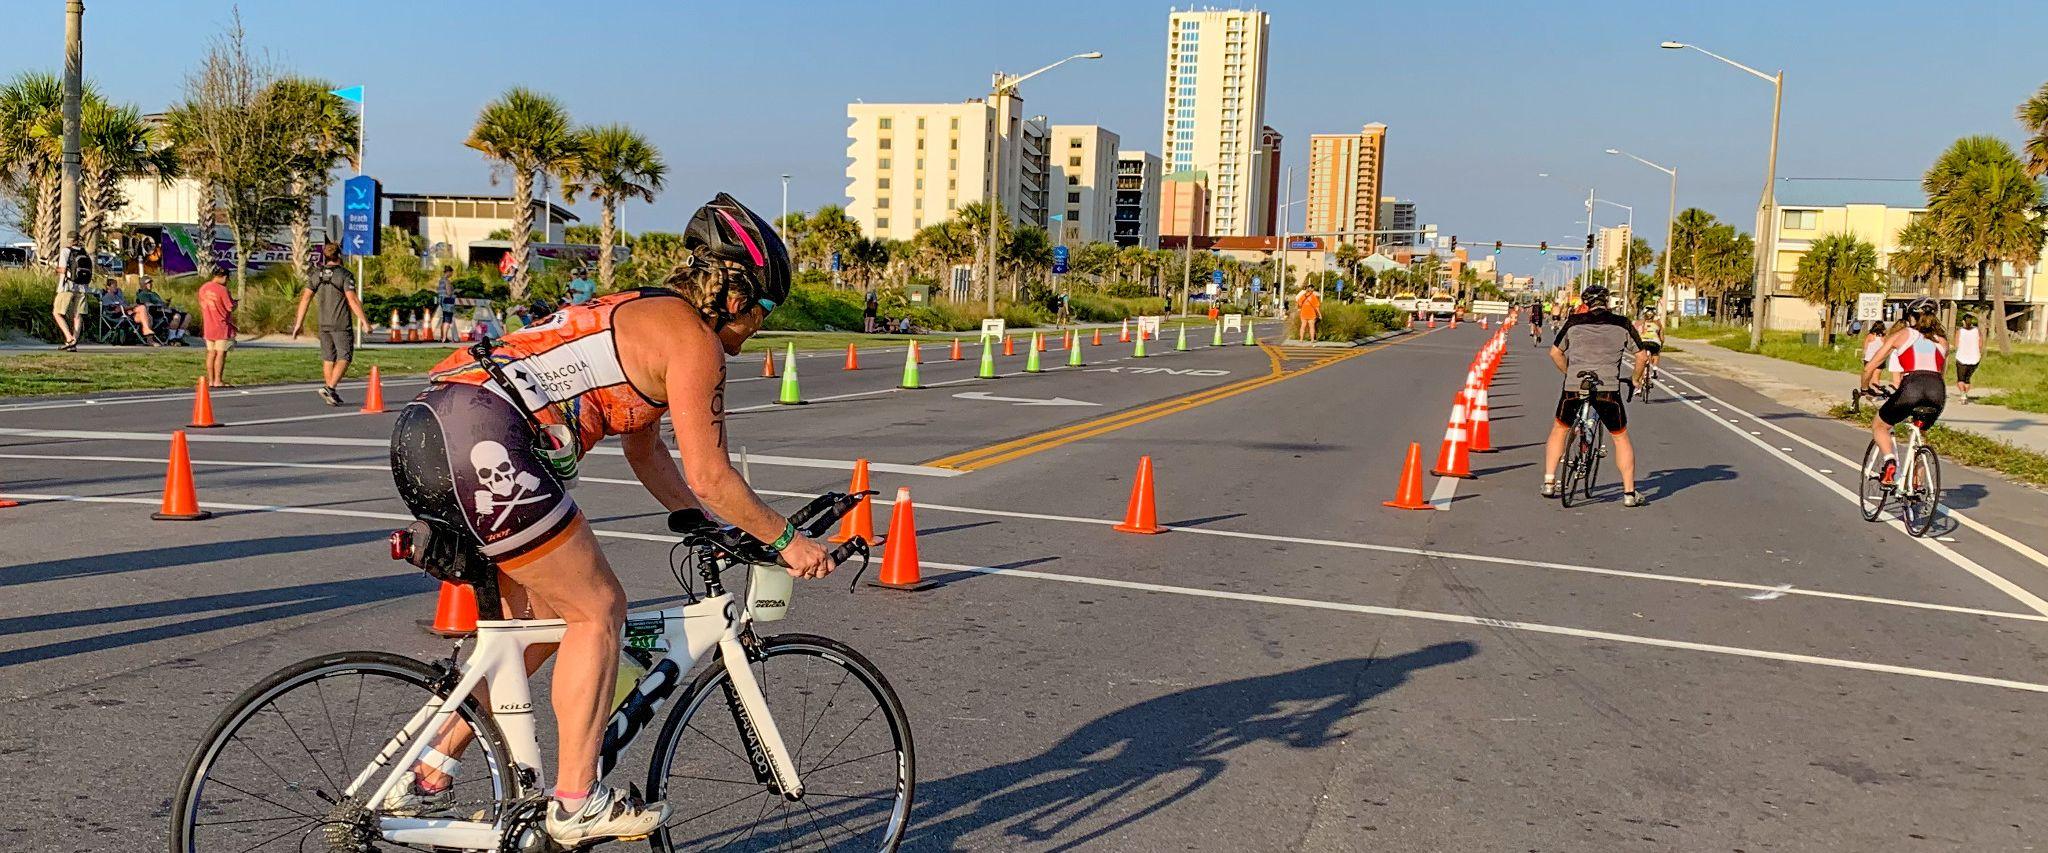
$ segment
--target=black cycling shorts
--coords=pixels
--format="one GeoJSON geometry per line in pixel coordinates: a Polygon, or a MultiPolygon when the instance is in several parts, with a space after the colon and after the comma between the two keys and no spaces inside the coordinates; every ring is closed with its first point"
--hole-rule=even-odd
{"type": "Polygon", "coordinates": [[[1653,356],[1660,354],[1662,346],[1661,342],[1646,340],[1641,342],[1641,349],[1653,356]]]}
{"type": "Polygon", "coordinates": [[[533,431],[511,402],[492,390],[477,385],[450,383],[433,385],[400,410],[391,443],[391,466],[399,493],[416,517],[441,523],[469,534],[478,550],[500,568],[515,568],[557,546],[581,516],[572,498],[535,451],[533,431]]]}
{"type": "Polygon", "coordinates": [[[1925,419],[1924,424],[1930,426],[1937,420],[1941,410],[1945,407],[1946,386],[1941,374],[1923,371],[1908,372],[1900,379],[1895,393],[1880,406],[1877,417],[1886,424],[1899,424],[1910,418],[1914,409],[1920,407],[1930,407],[1934,412],[1925,419]]]}
{"type": "Polygon", "coordinates": [[[1956,362],[1956,381],[1959,383],[1969,383],[1971,380],[1979,364],[1956,362]]]}
{"type": "MultiPolygon", "coordinates": [[[[1620,393],[1613,391],[1595,391],[1592,397],[1592,405],[1596,416],[1610,434],[1623,434],[1627,427],[1627,416],[1620,393]]],[[[1562,393],[1555,414],[1556,423],[1569,428],[1575,423],[1585,400],[1575,388],[1562,393]]]]}

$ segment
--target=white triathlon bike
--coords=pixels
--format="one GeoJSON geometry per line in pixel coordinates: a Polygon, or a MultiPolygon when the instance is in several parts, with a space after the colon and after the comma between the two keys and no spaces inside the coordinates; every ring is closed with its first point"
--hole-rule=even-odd
{"type": "MultiPolygon", "coordinates": [[[[409,850],[555,853],[544,827],[548,790],[525,663],[528,648],[561,640],[563,621],[501,619],[494,571],[443,524],[424,520],[391,536],[392,552],[443,579],[474,584],[481,614],[472,653],[429,662],[371,650],[324,655],[286,667],[246,691],[217,720],[192,758],[171,806],[169,849],[175,853],[222,853],[409,850]],[[422,757],[452,784],[432,801],[401,797],[422,757]]],[[[613,770],[623,752],[713,648],[718,654],[687,683],[661,728],[646,777],[647,797],[670,804],[671,818],[647,839],[654,850],[896,850],[907,827],[915,780],[911,730],[896,694],[873,664],[838,641],[811,635],[756,636],[755,624],[780,618],[788,603],[789,580],[765,544],[735,528],[717,526],[696,509],[671,513],[668,526],[683,537],[671,554],[671,568],[690,600],[684,607],[632,613],[625,624],[620,682],[601,751],[600,778],[613,770]],[[756,566],[745,605],[723,587],[720,573],[741,564],[756,566]],[[688,577],[691,564],[705,587],[701,598],[688,577]]],[[[870,493],[822,495],[790,518],[799,529],[816,537],[870,493]]],[[[868,543],[856,537],[833,552],[834,563],[868,555],[868,543]]]]}

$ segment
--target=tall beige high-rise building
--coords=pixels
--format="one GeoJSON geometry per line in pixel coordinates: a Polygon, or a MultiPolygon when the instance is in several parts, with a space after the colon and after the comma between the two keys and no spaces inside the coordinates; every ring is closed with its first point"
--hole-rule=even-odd
{"type": "Polygon", "coordinates": [[[1115,204],[1119,136],[1097,125],[1054,125],[1050,128],[1048,154],[1051,198],[1048,218],[1059,216],[1051,231],[1055,241],[1073,245],[1089,242],[1108,242],[1111,238],[1115,204]]]}
{"type": "Polygon", "coordinates": [[[1339,239],[1368,252],[1375,250],[1381,242],[1380,237],[1366,232],[1381,230],[1381,193],[1387,125],[1375,122],[1365,125],[1358,134],[1315,134],[1311,136],[1306,211],[1306,231],[1313,234],[1356,233],[1339,239]]]}
{"type": "Polygon", "coordinates": [[[1194,10],[1170,12],[1161,153],[1166,173],[1198,171],[1206,173],[1207,233],[1220,236],[1255,236],[1265,233],[1261,200],[1267,196],[1270,169],[1256,161],[1264,115],[1269,15],[1258,10],[1194,10]]]}
{"type": "MultiPolygon", "coordinates": [[[[1599,269],[1612,270],[1620,268],[1625,263],[1625,252],[1630,243],[1630,232],[1628,226],[1603,226],[1599,228],[1597,242],[1599,269]]],[[[1645,259],[1627,257],[1628,261],[1641,262],[1645,259]]]]}
{"type": "MultiPolygon", "coordinates": [[[[996,110],[980,98],[958,103],[920,104],[849,104],[848,109],[847,215],[859,223],[867,236],[907,240],[923,227],[945,221],[961,207],[988,199],[995,164],[996,110]]],[[[1045,227],[1049,205],[1048,126],[1043,116],[1023,118],[1020,98],[1013,95],[1002,99],[1010,112],[1011,133],[1001,136],[1002,202],[1014,221],[1045,227]]]]}

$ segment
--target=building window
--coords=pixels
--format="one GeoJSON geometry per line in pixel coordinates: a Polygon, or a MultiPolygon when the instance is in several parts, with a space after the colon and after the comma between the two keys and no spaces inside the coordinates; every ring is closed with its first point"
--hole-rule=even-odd
{"type": "Polygon", "coordinates": [[[949,120],[950,122],[949,127],[953,130],[958,130],[959,126],[959,117],[954,117],[949,120]]]}
{"type": "Polygon", "coordinates": [[[924,117],[918,117],[916,124],[916,128],[920,130],[925,129],[926,121],[924,117]]]}
{"type": "Polygon", "coordinates": [[[957,191],[957,179],[949,178],[947,189],[950,191],[957,191]]]}
{"type": "Polygon", "coordinates": [[[878,168],[886,170],[892,168],[892,160],[888,158],[880,158],[878,161],[878,168]]]}
{"type": "Polygon", "coordinates": [[[876,219],[876,226],[878,230],[888,229],[890,225],[890,220],[884,216],[876,219]]]}
{"type": "Polygon", "coordinates": [[[890,178],[883,177],[878,179],[877,189],[889,189],[891,186],[890,178]]]}
{"type": "Polygon", "coordinates": [[[1069,192],[1067,195],[1067,200],[1069,204],[1078,204],[1080,201],[1080,192],[1069,192]]]}
{"type": "Polygon", "coordinates": [[[1068,186],[1078,186],[1078,176],[1070,175],[1065,179],[1068,186]]]}
{"type": "Polygon", "coordinates": [[[1076,168],[1080,167],[1082,158],[1075,156],[1069,158],[1069,168],[1076,168]]]}
{"type": "Polygon", "coordinates": [[[1083,141],[1080,137],[1069,138],[1069,149],[1079,149],[1083,147],[1083,141]]]}
{"type": "Polygon", "coordinates": [[[918,191],[924,189],[924,178],[916,178],[915,181],[915,187],[918,191]]]}
{"type": "Polygon", "coordinates": [[[879,120],[879,129],[892,129],[892,119],[888,117],[881,117],[879,120]]]}
{"type": "Polygon", "coordinates": [[[892,139],[889,137],[883,137],[879,139],[878,147],[882,150],[889,150],[892,146],[892,139]]]}
{"type": "Polygon", "coordinates": [[[915,162],[916,170],[922,172],[926,166],[923,157],[918,157],[915,162]]]}
{"type": "Polygon", "coordinates": [[[949,158],[948,167],[949,172],[958,171],[958,160],[949,158]]]}
{"type": "Polygon", "coordinates": [[[876,203],[876,209],[888,209],[890,206],[890,198],[885,196],[877,198],[876,203]]]}
{"type": "Polygon", "coordinates": [[[959,147],[957,138],[952,138],[949,143],[949,149],[957,151],[959,147]]]}
{"type": "Polygon", "coordinates": [[[1784,215],[1784,230],[1794,230],[1809,231],[1817,228],[1818,211],[1812,210],[1785,210],[1784,215]]]}

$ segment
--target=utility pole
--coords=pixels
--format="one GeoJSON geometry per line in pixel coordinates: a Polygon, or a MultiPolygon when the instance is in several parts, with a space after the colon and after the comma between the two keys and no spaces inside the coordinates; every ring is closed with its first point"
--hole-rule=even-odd
{"type": "Polygon", "coordinates": [[[82,34],[83,0],[67,0],[65,58],[62,98],[62,158],[60,240],[60,251],[74,247],[79,238],[81,162],[82,34]]]}

